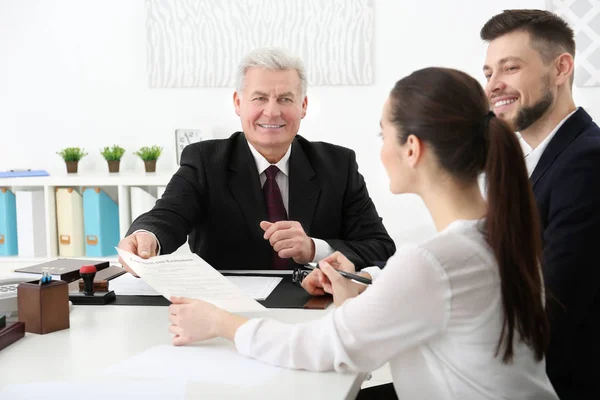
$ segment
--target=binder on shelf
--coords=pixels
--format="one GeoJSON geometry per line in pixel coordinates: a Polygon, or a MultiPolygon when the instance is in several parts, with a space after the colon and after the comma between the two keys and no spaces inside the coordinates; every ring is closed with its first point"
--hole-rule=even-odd
{"type": "Polygon", "coordinates": [[[46,254],[46,235],[45,204],[44,191],[40,190],[28,191],[20,190],[15,192],[16,200],[17,223],[18,245],[18,254],[22,257],[44,257],[46,254]]]}
{"type": "Polygon", "coordinates": [[[156,202],[157,198],[152,195],[145,190],[139,187],[131,187],[130,190],[131,217],[131,221],[133,221],[142,214],[152,209],[156,202]]]}
{"type": "Polygon", "coordinates": [[[99,188],[83,188],[83,208],[84,222],[85,248],[86,256],[95,257],[102,257],[116,254],[115,248],[118,244],[120,239],[119,226],[119,212],[117,203],[113,200],[103,191],[99,188]]]}
{"type": "Polygon", "coordinates": [[[16,216],[16,199],[14,194],[6,188],[0,188],[0,256],[10,256],[18,254],[17,217],[16,216]]]}
{"type": "Polygon", "coordinates": [[[79,257],[85,255],[84,242],[83,213],[83,203],[81,194],[72,188],[56,188],[56,205],[57,227],[59,250],[59,256],[64,257],[79,257]]]}

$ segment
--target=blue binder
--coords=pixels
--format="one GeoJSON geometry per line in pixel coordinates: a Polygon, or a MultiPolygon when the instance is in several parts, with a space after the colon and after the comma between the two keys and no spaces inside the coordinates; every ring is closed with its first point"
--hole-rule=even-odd
{"type": "Polygon", "coordinates": [[[98,188],[87,188],[83,190],[83,205],[85,246],[86,256],[93,257],[100,257],[109,256],[117,254],[115,248],[118,245],[120,237],[119,230],[119,212],[117,203],[110,198],[107,194],[98,188]]]}
{"type": "Polygon", "coordinates": [[[0,256],[10,256],[18,254],[17,224],[16,211],[16,198],[14,194],[6,188],[0,188],[0,256]]]}

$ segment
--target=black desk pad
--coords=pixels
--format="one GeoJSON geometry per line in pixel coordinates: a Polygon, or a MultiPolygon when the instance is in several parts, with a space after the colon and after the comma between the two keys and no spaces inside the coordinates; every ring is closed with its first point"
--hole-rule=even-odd
{"type": "MultiPolygon", "coordinates": [[[[283,278],[267,299],[257,301],[267,308],[303,308],[306,303],[313,297],[307,293],[301,286],[292,282],[291,275],[253,274],[228,274],[224,272],[225,276],[229,275],[248,276],[280,276],[283,278]]],[[[162,296],[131,296],[117,295],[115,301],[111,304],[115,305],[154,306],[167,306],[172,303],[162,296]]]]}

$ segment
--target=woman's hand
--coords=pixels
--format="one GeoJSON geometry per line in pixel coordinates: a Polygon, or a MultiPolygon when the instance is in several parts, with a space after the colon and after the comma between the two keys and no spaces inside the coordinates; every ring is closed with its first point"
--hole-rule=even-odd
{"type": "Polygon", "coordinates": [[[217,307],[212,304],[199,300],[180,297],[171,297],[170,300],[173,304],[169,306],[169,321],[173,324],[169,327],[169,331],[174,334],[173,341],[173,345],[183,345],[198,341],[208,340],[217,337],[223,337],[233,341],[238,327],[245,323],[247,319],[230,313],[217,307]]]}
{"type": "Polygon", "coordinates": [[[319,264],[321,270],[328,282],[325,284],[328,286],[323,288],[329,293],[333,294],[334,303],[336,306],[340,306],[348,299],[359,295],[359,285],[344,277],[326,261],[322,260],[319,264]]]}
{"type": "MultiPolygon", "coordinates": [[[[333,268],[355,274],[355,268],[354,264],[350,261],[341,253],[341,252],[337,251],[332,254],[319,262],[319,267],[324,262],[330,264],[333,268]]],[[[331,282],[329,278],[320,270],[313,270],[313,272],[319,272],[318,276],[319,280],[319,285],[324,291],[328,293],[333,294],[331,282]]]]}
{"type": "Polygon", "coordinates": [[[310,294],[314,296],[320,296],[325,295],[325,291],[323,289],[323,285],[324,275],[321,270],[317,269],[313,269],[302,281],[301,286],[310,294]]]}

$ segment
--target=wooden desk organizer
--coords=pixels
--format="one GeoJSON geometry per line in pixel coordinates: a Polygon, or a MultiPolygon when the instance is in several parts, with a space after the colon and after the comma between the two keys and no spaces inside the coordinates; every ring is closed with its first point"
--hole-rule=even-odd
{"type": "Polygon", "coordinates": [[[69,299],[68,284],[63,281],[53,281],[43,285],[39,285],[39,281],[22,283],[17,286],[18,317],[19,321],[25,323],[25,331],[30,333],[43,334],[69,328],[69,299]]]}

